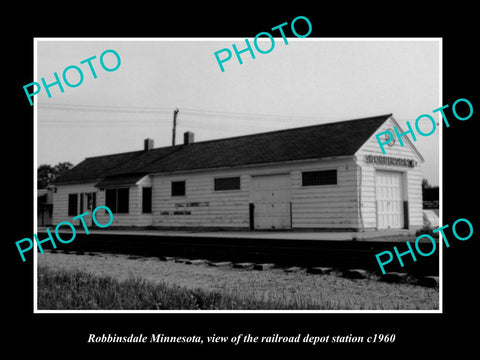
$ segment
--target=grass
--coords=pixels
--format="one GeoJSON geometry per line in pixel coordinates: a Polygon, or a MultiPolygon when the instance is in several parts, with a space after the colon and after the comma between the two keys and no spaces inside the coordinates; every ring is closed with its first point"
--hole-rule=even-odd
{"type": "MultiPolygon", "coordinates": [[[[45,266],[38,266],[38,310],[221,310],[330,310],[367,309],[382,310],[384,306],[368,304],[354,304],[348,299],[336,302],[319,298],[308,298],[293,294],[280,291],[271,292],[251,291],[246,293],[233,289],[227,289],[221,292],[207,291],[200,289],[189,289],[163,284],[154,284],[142,279],[132,277],[122,282],[111,277],[100,277],[92,274],[79,271],[53,270],[45,266]]],[[[387,310],[396,310],[399,306],[390,306],[387,310]]]]}

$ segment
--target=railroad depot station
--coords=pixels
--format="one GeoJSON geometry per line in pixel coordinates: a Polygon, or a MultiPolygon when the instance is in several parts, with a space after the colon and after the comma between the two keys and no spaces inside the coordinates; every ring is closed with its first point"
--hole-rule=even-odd
{"type": "MultiPolygon", "coordinates": [[[[56,181],[52,198],[52,225],[67,221],[82,227],[79,219],[71,220],[76,216],[102,205],[109,207],[113,214],[112,229],[150,229],[203,231],[232,230],[240,231],[271,230],[332,231],[354,232],[414,230],[423,227],[421,155],[406,136],[402,138],[404,146],[395,141],[386,146],[386,155],[382,154],[375,134],[399,126],[391,114],[379,116],[208,141],[195,142],[193,133],[186,131],[182,144],[154,149],[153,140],[146,139],[138,151],[86,158],[56,181]]],[[[110,215],[102,210],[95,214],[99,222],[107,223],[110,215]]],[[[85,219],[88,226],[93,224],[89,214],[85,219]]]]}

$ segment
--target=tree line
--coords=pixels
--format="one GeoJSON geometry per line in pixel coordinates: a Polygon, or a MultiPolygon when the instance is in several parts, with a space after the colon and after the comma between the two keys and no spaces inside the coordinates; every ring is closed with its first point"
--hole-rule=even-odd
{"type": "Polygon", "coordinates": [[[60,162],[54,166],[47,164],[43,164],[38,167],[37,172],[37,189],[43,189],[53,184],[55,180],[72,168],[73,164],[69,162],[60,162]]]}

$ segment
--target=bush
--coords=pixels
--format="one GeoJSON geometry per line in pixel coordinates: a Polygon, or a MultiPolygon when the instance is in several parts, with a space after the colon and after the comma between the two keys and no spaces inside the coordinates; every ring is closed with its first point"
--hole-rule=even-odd
{"type": "Polygon", "coordinates": [[[417,237],[423,234],[427,234],[433,237],[438,239],[439,235],[439,232],[433,233],[433,229],[429,226],[428,225],[424,225],[420,230],[419,228],[416,232],[416,235],[417,237]]]}

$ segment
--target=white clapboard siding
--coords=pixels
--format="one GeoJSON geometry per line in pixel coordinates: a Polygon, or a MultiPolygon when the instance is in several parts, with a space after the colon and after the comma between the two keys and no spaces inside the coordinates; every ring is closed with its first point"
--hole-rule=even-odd
{"type": "MultiPolygon", "coordinates": [[[[79,184],[59,185],[56,186],[56,190],[53,194],[53,202],[52,223],[55,225],[63,221],[67,221],[76,225],[81,225],[81,219],[72,220],[74,216],[68,216],[68,198],[69,194],[76,194],[97,192],[97,207],[99,204],[98,193],[98,189],[94,186],[98,181],[94,182],[84,183],[79,184]]],[[[77,209],[80,209],[79,204],[79,195],[77,198],[77,209]]]]}
{"type": "Polygon", "coordinates": [[[375,175],[376,169],[402,172],[404,200],[408,200],[409,228],[418,228],[423,225],[422,196],[422,191],[421,186],[422,176],[421,167],[423,160],[407,140],[403,137],[404,146],[402,147],[397,139],[393,146],[385,146],[386,154],[383,154],[375,136],[376,134],[399,125],[390,118],[369,138],[369,140],[356,152],[357,162],[361,168],[361,190],[360,194],[361,202],[361,218],[364,228],[369,229],[376,229],[378,225],[377,222],[377,210],[375,184],[375,175]],[[404,166],[372,164],[366,162],[364,157],[368,155],[381,156],[411,159],[417,161],[417,166],[413,168],[404,166]]]}
{"type": "Polygon", "coordinates": [[[152,202],[153,220],[152,225],[156,227],[221,227],[248,228],[249,224],[248,176],[244,175],[239,171],[228,172],[222,171],[207,171],[181,174],[165,174],[152,176],[152,202]],[[240,176],[240,190],[214,191],[214,177],[233,177],[240,176]],[[171,196],[171,181],[186,180],[185,196],[171,196]],[[174,212],[188,212],[188,214],[174,214],[174,212]]]}
{"type": "Polygon", "coordinates": [[[318,228],[322,227],[353,228],[358,226],[358,204],[356,200],[357,187],[356,182],[356,166],[349,157],[344,159],[307,161],[286,164],[255,166],[224,170],[216,170],[179,174],[164,174],[152,175],[153,201],[153,226],[164,227],[232,227],[249,229],[249,203],[254,202],[254,193],[252,187],[252,177],[263,175],[289,174],[291,181],[292,225],[295,228],[318,228]],[[301,180],[301,171],[327,170],[337,169],[338,185],[302,187],[301,180]],[[214,191],[214,177],[241,176],[241,190],[223,191],[214,191]],[[186,196],[171,197],[171,181],[186,180],[186,196]],[[188,211],[190,214],[173,214],[174,211],[188,211]],[[200,206],[187,206],[193,203],[200,203],[200,206]]]}
{"type": "Polygon", "coordinates": [[[320,161],[310,164],[292,172],[292,219],[293,227],[299,229],[323,228],[354,229],[358,228],[357,175],[356,166],[352,159],[344,159],[324,161],[320,161]],[[337,169],[337,185],[302,186],[302,171],[332,170],[337,169]]]}
{"type": "MultiPolygon", "coordinates": [[[[202,171],[179,174],[153,174],[143,179],[136,185],[129,187],[129,214],[114,214],[112,226],[149,226],[171,228],[207,227],[238,228],[248,229],[250,225],[249,210],[249,203],[255,202],[252,187],[252,177],[262,175],[286,174],[290,177],[291,191],[290,199],[291,205],[291,227],[298,229],[321,228],[359,228],[357,193],[357,167],[351,157],[323,160],[294,162],[285,164],[243,167],[235,169],[202,171]],[[337,169],[337,185],[312,186],[302,187],[302,171],[331,170],[337,169]],[[214,178],[240,176],[240,190],[214,191],[214,178]],[[142,186],[152,186],[152,214],[142,214],[142,186]],[[171,181],[186,180],[186,196],[171,196],[171,181]]],[[[97,206],[105,204],[105,191],[94,188],[95,182],[83,184],[69,185],[59,185],[54,201],[54,210],[53,219],[54,223],[73,220],[68,215],[68,193],[97,192],[97,206]]],[[[97,212],[97,220],[103,224],[109,222],[108,214],[101,210],[97,212]]],[[[79,219],[74,224],[80,225],[79,219]]]]}
{"type": "MultiPolygon", "coordinates": [[[[96,194],[96,206],[105,205],[105,191],[99,189],[94,186],[98,181],[89,183],[65,185],[67,184],[61,184],[57,185],[57,192],[53,194],[54,203],[52,221],[54,225],[64,221],[69,221],[75,225],[82,226],[80,219],[73,220],[74,216],[68,216],[68,195],[95,192],[96,194]]],[[[148,226],[152,225],[152,214],[142,214],[142,190],[141,186],[129,186],[129,213],[121,214],[113,214],[113,220],[111,226],[148,226]]],[[[102,208],[96,212],[96,219],[101,224],[107,224],[111,217],[102,208]]]]}

